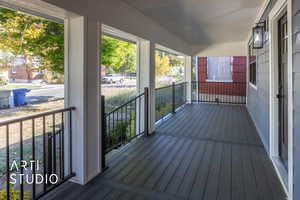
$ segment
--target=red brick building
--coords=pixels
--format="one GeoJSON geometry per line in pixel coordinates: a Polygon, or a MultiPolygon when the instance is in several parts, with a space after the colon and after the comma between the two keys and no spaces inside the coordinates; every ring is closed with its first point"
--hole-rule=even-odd
{"type": "Polygon", "coordinates": [[[15,67],[11,67],[9,70],[8,77],[11,83],[12,82],[23,82],[21,83],[32,82],[30,81],[35,80],[42,79],[43,78],[43,74],[38,71],[27,70],[25,66],[17,66],[15,67]]]}
{"type": "Polygon", "coordinates": [[[199,86],[198,84],[199,89],[199,93],[204,94],[230,95],[231,96],[246,96],[246,64],[247,60],[246,56],[234,56],[232,57],[231,58],[231,76],[232,74],[231,80],[227,81],[219,80],[215,80],[213,81],[208,79],[208,58],[206,57],[198,57],[198,70],[199,86]]]}

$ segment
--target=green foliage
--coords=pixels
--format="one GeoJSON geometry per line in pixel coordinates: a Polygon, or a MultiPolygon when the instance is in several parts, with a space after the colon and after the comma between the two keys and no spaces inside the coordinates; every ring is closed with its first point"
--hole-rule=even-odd
{"type": "MultiPolygon", "coordinates": [[[[31,70],[31,63],[38,59],[38,63],[42,65],[38,67],[62,74],[64,73],[64,29],[63,25],[38,17],[4,8],[0,8],[0,50],[6,53],[10,53],[14,55],[14,58],[21,57],[26,61],[26,66],[31,70]]],[[[111,73],[136,73],[136,44],[131,43],[116,39],[103,35],[101,47],[101,59],[102,65],[108,66],[111,73]]],[[[0,62],[4,63],[3,58],[0,62]]]]}
{"type": "Polygon", "coordinates": [[[179,58],[176,56],[171,55],[169,56],[170,64],[172,67],[177,66],[183,66],[184,64],[184,59],[183,58],[179,58]]]}
{"type": "MultiPolygon", "coordinates": [[[[132,119],[127,120],[123,120],[119,122],[115,121],[115,127],[108,132],[106,134],[106,139],[105,137],[106,143],[106,150],[108,151],[112,149],[113,147],[118,148],[116,147],[120,146],[125,143],[125,141],[129,142],[131,140],[135,137],[135,133],[136,119],[135,115],[133,111],[131,111],[130,110],[128,114],[127,112],[127,115],[130,115],[130,113],[131,112],[131,118],[132,119]]],[[[126,113],[121,113],[124,114],[126,113]]]]}
{"type": "Polygon", "coordinates": [[[39,67],[63,74],[64,70],[64,29],[63,25],[38,17],[4,8],[0,8],[0,50],[4,52],[13,54],[15,58],[19,56],[23,57],[26,63],[25,65],[29,68],[32,67],[28,64],[31,63],[37,58],[41,66],[39,67]]]}
{"type": "Polygon", "coordinates": [[[110,67],[109,69],[109,73],[136,73],[136,46],[135,44],[120,40],[104,35],[102,35],[101,52],[101,61],[102,65],[110,67]]]}
{"type": "MultiPolygon", "coordinates": [[[[13,189],[13,185],[10,185],[10,200],[20,200],[20,192],[21,194],[20,190],[15,190],[13,189]]],[[[6,200],[7,198],[7,190],[0,190],[0,200],[6,200]]],[[[24,198],[22,199],[27,200],[31,199],[30,198],[29,193],[28,191],[24,191],[24,198]]]]}
{"type": "Polygon", "coordinates": [[[159,52],[157,51],[156,50],[155,57],[155,68],[156,66],[155,70],[156,76],[160,76],[167,75],[171,70],[170,60],[168,56],[161,56],[159,52]]]}
{"type": "Polygon", "coordinates": [[[192,81],[196,81],[197,79],[197,57],[193,57],[192,60],[192,81]]]}
{"type": "Polygon", "coordinates": [[[170,113],[171,113],[172,109],[172,103],[166,102],[162,102],[164,103],[156,104],[156,121],[157,121],[167,114],[170,113]]]}
{"type": "Polygon", "coordinates": [[[134,91],[129,91],[110,97],[106,98],[105,102],[105,106],[106,112],[110,112],[111,111],[115,108],[127,102],[131,99],[136,96],[136,92],[134,91]]]}
{"type": "Polygon", "coordinates": [[[7,80],[3,77],[0,77],[0,86],[3,86],[7,84],[7,80]]]}

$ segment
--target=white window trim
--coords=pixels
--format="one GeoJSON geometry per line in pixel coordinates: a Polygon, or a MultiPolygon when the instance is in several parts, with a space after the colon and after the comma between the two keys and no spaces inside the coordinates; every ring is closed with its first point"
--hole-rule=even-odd
{"type": "Polygon", "coordinates": [[[17,71],[14,66],[11,70],[12,75],[13,74],[16,74],[17,72],[17,71]]]}
{"type": "Polygon", "coordinates": [[[210,79],[206,79],[206,82],[228,82],[229,83],[234,81],[232,80],[216,80],[210,79]]]}
{"type": "Polygon", "coordinates": [[[249,85],[254,89],[257,90],[258,88],[257,89],[257,84],[255,85],[249,81],[249,85]]]}
{"type": "Polygon", "coordinates": [[[270,44],[269,48],[270,52],[269,59],[270,61],[269,66],[270,76],[269,82],[270,96],[269,100],[270,112],[270,134],[270,156],[278,176],[287,195],[288,195],[288,199],[293,199],[293,133],[293,108],[292,87],[293,89],[292,82],[292,13],[291,0],[278,0],[271,11],[269,15],[269,38],[270,44]],[[278,80],[277,76],[278,70],[278,42],[277,25],[278,21],[285,12],[289,13],[288,14],[288,49],[288,64],[287,68],[288,78],[288,119],[289,117],[288,126],[288,139],[289,137],[288,146],[289,146],[288,153],[288,178],[283,176],[285,175],[281,173],[280,167],[277,162],[279,155],[278,144],[279,146],[278,133],[278,101],[276,96],[278,89],[278,80]],[[285,185],[284,179],[288,179],[288,185],[285,185]]]}
{"type": "MultiPolygon", "coordinates": [[[[210,79],[206,79],[206,82],[233,82],[232,75],[233,77],[233,56],[231,56],[230,68],[231,74],[231,79],[225,80],[218,80],[210,79]]],[[[208,75],[208,62],[206,67],[207,69],[207,77],[208,75]]]]}

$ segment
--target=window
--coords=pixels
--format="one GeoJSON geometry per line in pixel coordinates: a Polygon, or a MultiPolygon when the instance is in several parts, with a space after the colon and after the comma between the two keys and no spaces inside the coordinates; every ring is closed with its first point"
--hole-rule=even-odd
{"type": "Polygon", "coordinates": [[[253,83],[251,84],[256,85],[256,62],[252,63],[251,62],[249,69],[250,67],[250,83],[253,83]]]}
{"type": "Polygon", "coordinates": [[[207,81],[232,81],[232,64],[231,66],[232,57],[208,57],[207,60],[207,81]]]}
{"type": "Polygon", "coordinates": [[[252,45],[250,45],[249,48],[249,82],[254,85],[256,86],[257,81],[256,78],[256,70],[257,72],[256,67],[257,69],[256,62],[256,57],[253,47],[252,49],[252,45]]]}
{"type": "Polygon", "coordinates": [[[12,75],[13,74],[16,74],[17,72],[16,68],[13,67],[11,70],[12,75]]]}

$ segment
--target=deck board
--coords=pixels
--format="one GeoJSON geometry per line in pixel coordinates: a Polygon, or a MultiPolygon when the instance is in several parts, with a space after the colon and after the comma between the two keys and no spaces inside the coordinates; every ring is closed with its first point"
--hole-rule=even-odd
{"type": "Polygon", "coordinates": [[[62,199],[66,200],[85,199],[109,200],[144,199],[148,200],[159,199],[181,200],[185,199],[210,200],[242,200],[285,200],[285,194],[270,160],[257,133],[254,125],[245,107],[240,106],[209,104],[195,104],[185,106],[181,111],[161,123],[157,128],[155,136],[139,138],[128,145],[107,155],[108,170],[83,187],[73,183],[67,183],[54,194],[46,199],[62,199]]]}

